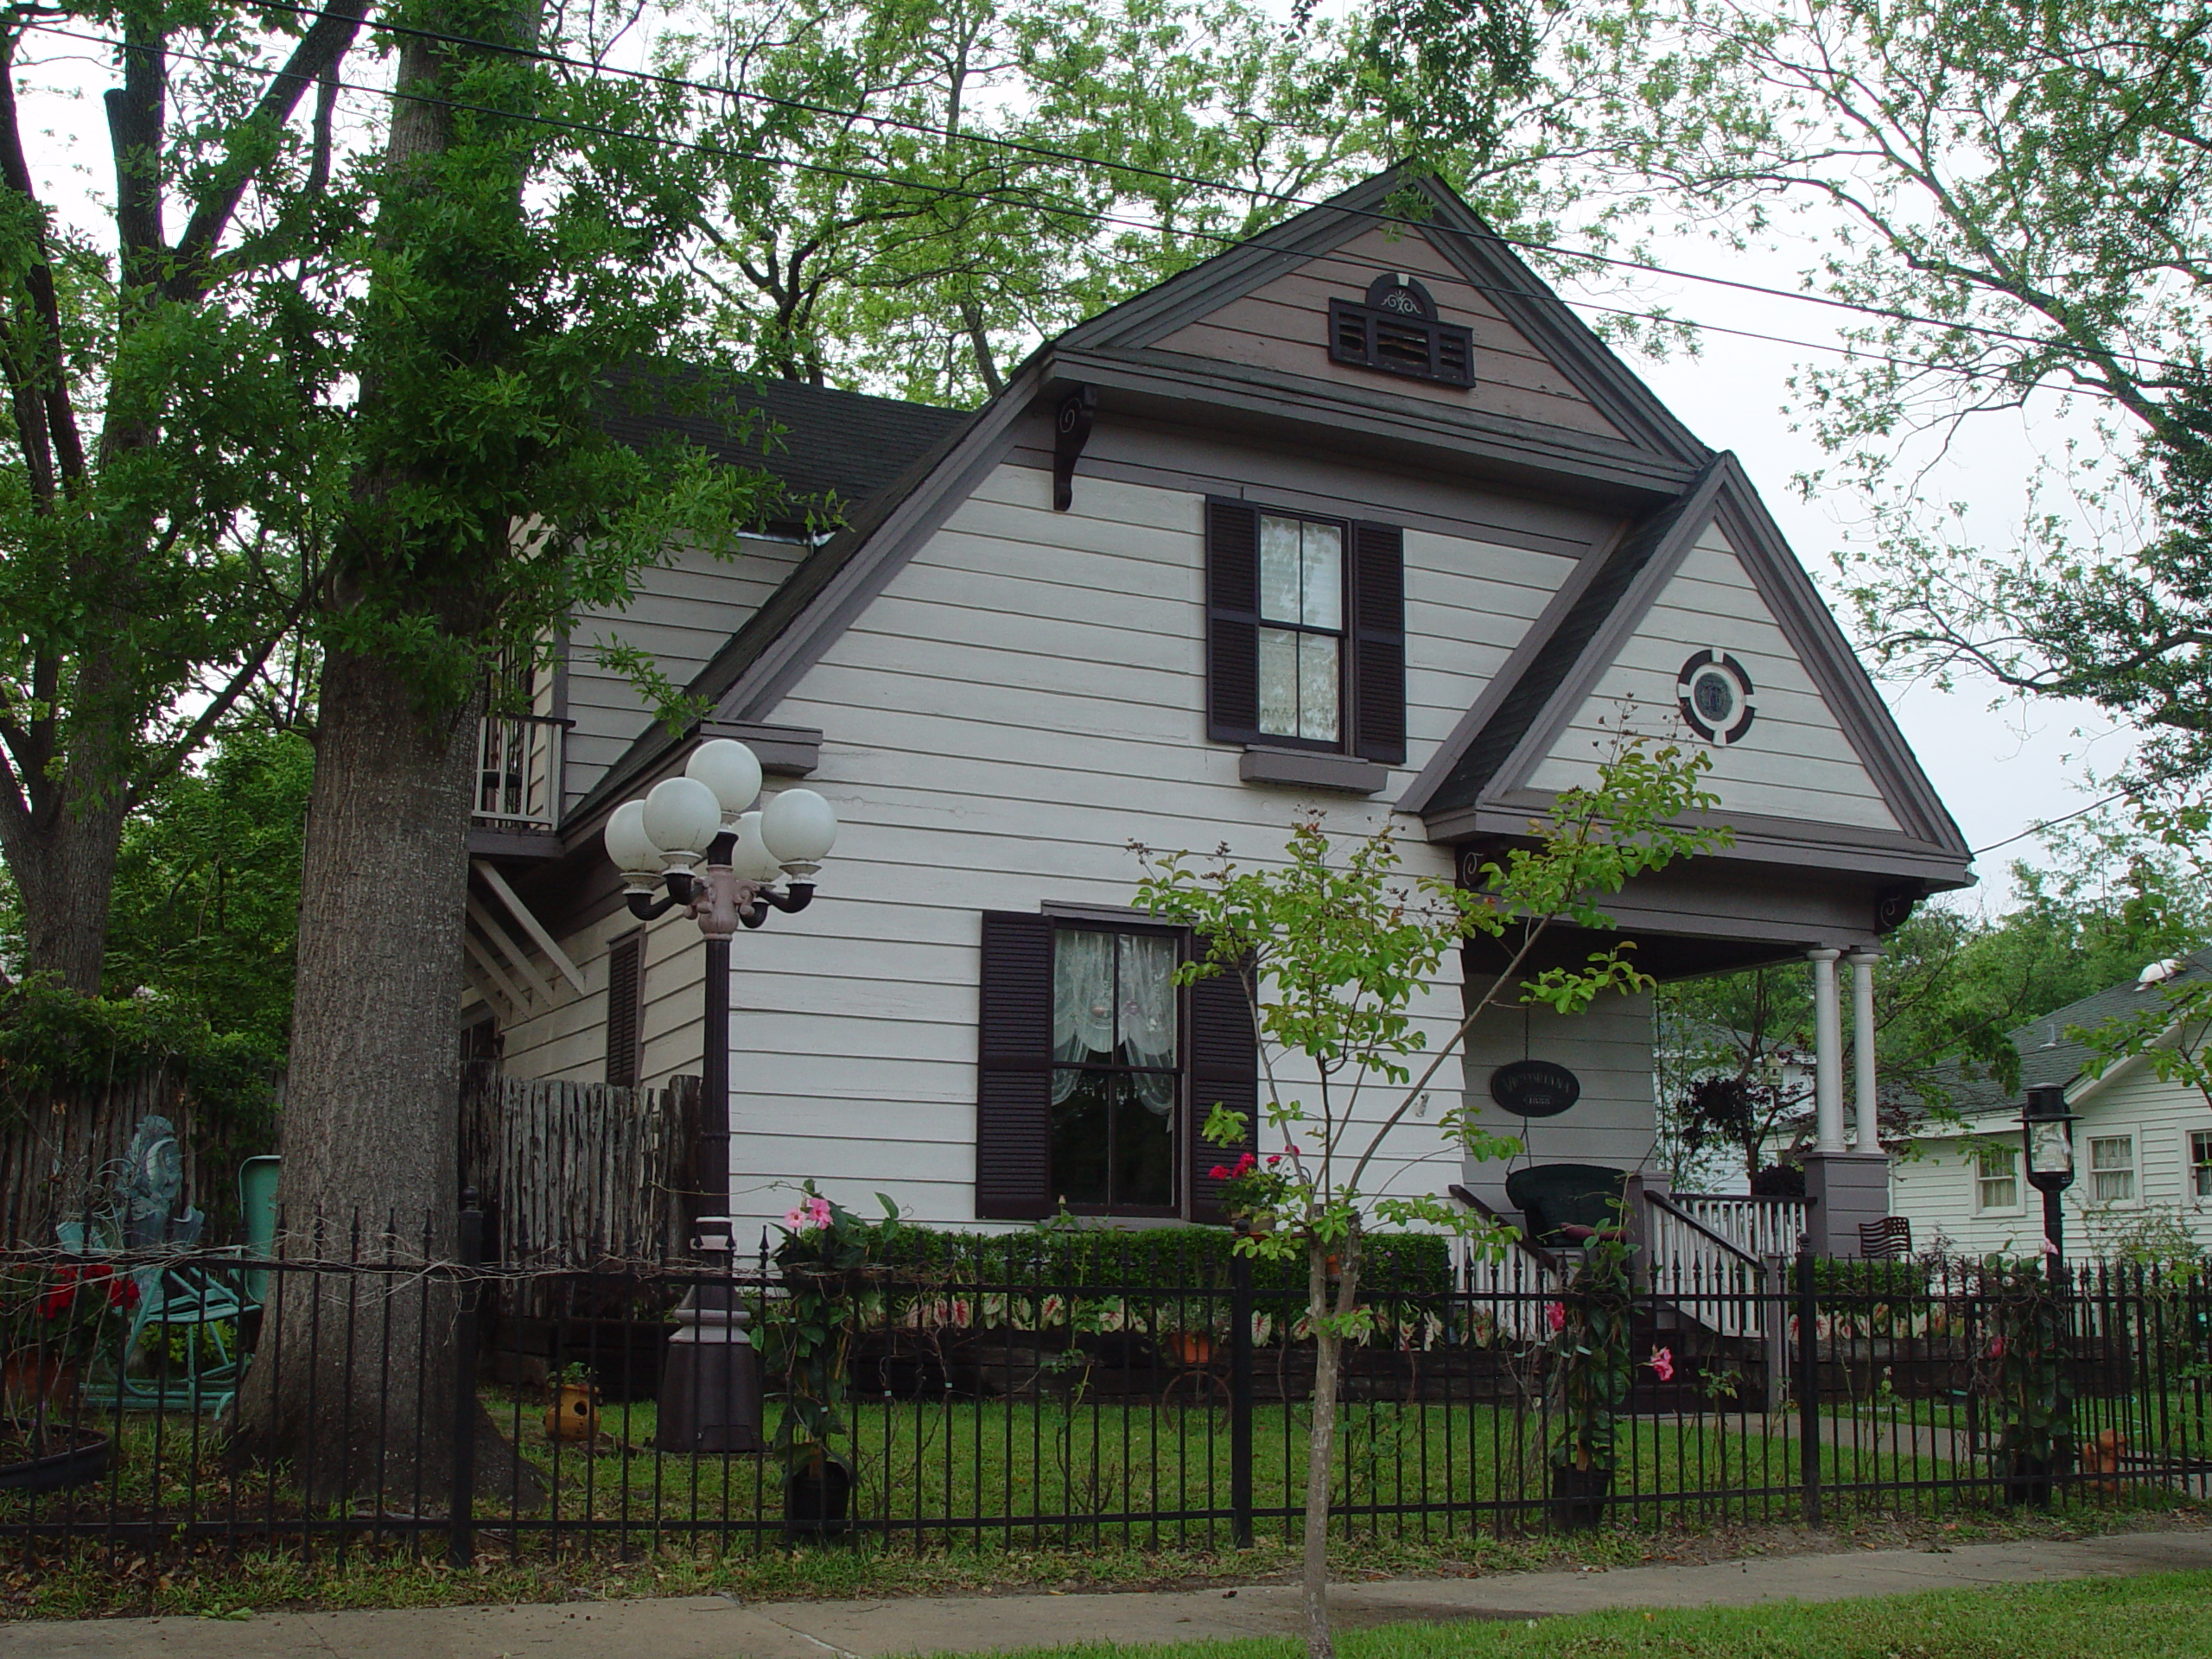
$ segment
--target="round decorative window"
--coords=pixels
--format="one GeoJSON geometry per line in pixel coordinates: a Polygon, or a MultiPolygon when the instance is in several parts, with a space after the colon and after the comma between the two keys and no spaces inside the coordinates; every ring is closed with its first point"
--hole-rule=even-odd
{"type": "Polygon", "coordinates": [[[1750,729],[1754,719],[1753,685],[1745,667],[1732,656],[1716,648],[1694,654],[1683,666],[1678,677],[1677,691],[1681,713],[1691,729],[1705,741],[1725,747],[1740,741],[1750,729]]]}

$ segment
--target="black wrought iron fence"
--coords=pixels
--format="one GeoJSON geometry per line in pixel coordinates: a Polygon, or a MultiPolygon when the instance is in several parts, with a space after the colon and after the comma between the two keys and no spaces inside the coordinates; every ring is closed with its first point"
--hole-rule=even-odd
{"type": "MultiPolygon", "coordinates": [[[[757,1336],[785,1316],[789,1288],[765,1257],[728,1274],[677,1261],[512,1271],[476,1260],[467,1224],[457,1249],[327,1228],[265,1259],[226,1251],[15,1252],[0,1260],[7,1363],[0,1451],[0,1532],[38,1550],[67,1541],[143,1551],[188,1548],[523,1556],[560,1551],[746,1550],[838,1535],[893,1544],[1222,1546],[1300,1533],[1315,1363],[1300,1290],[1256,1287],[1241,1262],[1212,1283],[1161,1285],[1116,1279],[1108,1256],[1078,1281],[1011,1272],[987,1280],[899,1269],[856,1274],[838,1287],[849,1338],[829,1452],[852,1478],[842,1516],[793,1508],[785,1454],[670,1450],[661,1414],[677,1309],[702,1289],[733,1294],[757,1336]]],[[[1332,1522],[1350,1535],[1429,1539],[1586,1525],[1745,1522],[2009,1504],[2163,1503],[2212,1495],[2212,1300],[2202,1278],[2092,1268],[2052,1281],[2039,1267],[1775,1261],[1730,1275],[1640,1260],[1616,1335],[1589,1352],[1588,1285],[1571,1258],[1461,1264],[1445,1282],[1377,1275],[1363,1287],[1371,1327],[1344,1357],[1332,1522]]],[[[773,1438],[785,1380],[766,1376],[766,1427],[773,1438]]]]}

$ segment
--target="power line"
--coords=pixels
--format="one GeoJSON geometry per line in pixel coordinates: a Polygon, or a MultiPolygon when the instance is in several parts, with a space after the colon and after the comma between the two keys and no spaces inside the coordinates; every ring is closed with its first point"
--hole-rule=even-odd
{"type": "MultiPolygon", "coordinates": [[[[877,125],[965,144],[1003,149],[1024,155],[1306,210],[1329,205],[1325,200],[1134,163],[1109,162],[1046,145],[785,96],[706,82],[656,71],[631,69],[537,48],[518,48],[491,41],[382,21],[370,27],[391,33],[582,70],[595,77],[619,76],[664,86],[877,125]]],[[[1811,305],[1917,327],[2046,348],[2055,342],[2044,336],[1733,279],[1505,234],[1485,228],[1482,236],[1517,249],[1811,305]]],[[[1382,225],[1416,230],[1429,228],[1423,221],[1370,208],[1338,207],[1338,211],[1382,225]]],[[[2189,373],[2188,365],[2120,350],[2112,354],[2142,368],[2189,373]]],[[[262,8],[316,19],[327,15],[323,9],[276,0],[258,0],[262,8]]],[[[1784,337],[1751,334],[1745,337],[1787,342],[1784,337]]],[[[1882,362],[1900,359],[1861,353],[1882,362]]]]}
{"type": "MultiPolygon", "coordinates": [[[[920,181],[760,151],[736,149],[701,141],[651,135],[596,123],[569,120],[333,78],[331,84],[340,90],[600,137],[635,141],[725,160],[750,161],[862,183],[891,184],[926,194],[1158,233],[1163,228],[1152,221],[1100,209],[1019,199],[948,184],[920,181]]],[[[1813,341],[1630,308],[1482,282],[1462,274],[1455,279],[1474,291],[1525,300],[1551,299],[1583,311],[1814,352],[2032,391],[2000,372],[1936,365],[1830,341],[1813,341]]],[[[1243,247],[1270,248],[1265,230],[1247,237],[1190,228],[1173,232],[1189,240],[1215,245],[1225,251],[1243,247]]],[[[168,58],[273,77],[283,72],[276,66],[245,64],[173,48],[164,48],[168,58]]],[[[25,26],[49,35],[121,50],[127,42],[35,22],[25,26]]],[[[2051,387],[2057,394],[2117,403],[2114,394],[2093,386],[2051,387]]],[[[486,49],[526,58],[533,54],[496,47],[486,49]]],[[[441,37],[459,44],[480,45],[462,37],[441,37]]]]}
{"type": "Polygon", "coordinates": [[[2045,830],[2087,816],[2120,800],[2130,798],[2137,792],[2136,787],[2129,787],[2117,791],[2075,811],[2032,824],[2014,835],[1993,843],[1970,850],[1968,857],[1977,857],[2039,834],[2045,830]]]}

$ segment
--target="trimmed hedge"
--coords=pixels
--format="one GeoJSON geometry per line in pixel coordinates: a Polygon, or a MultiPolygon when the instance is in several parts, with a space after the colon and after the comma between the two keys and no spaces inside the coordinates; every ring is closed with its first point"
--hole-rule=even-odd
{"type": "MultiPolygon", "coordinates": [[[[1227,1285],[1234,1235],[1224,1228],[1177,1226],[1132,1230],[1093,1227],[1046,1226],[1018,1233],[990,1235],[906,1225],[876,1248],[875,1263],[950,1281],[975,1284],[1041,1284],[1073,1290],[1197,1289],[1227,1285]]],[[[1439,1294],[1452,1288],[1448,1242],[1439,1235],[1371,1234],[1363,1240],[1363,1300],[1395,1291],[1439,1294]]],[[[1261,1259],[1252,1263],[1252,1283],[1259,1290],[1304,1290],[1306,1282],[1303,1262],[1277,1262],[1261,1259]]]]}
{"type": "Polygon", "coordinates": [[[1929,1294],[1930,1271],[1926,1264],[1914,1260],[1875,1260],[1841,1258],[1816,1258],[1813,1265],[1815,1294],[1905,1300],[1923,1297],[1929,1294]]]}

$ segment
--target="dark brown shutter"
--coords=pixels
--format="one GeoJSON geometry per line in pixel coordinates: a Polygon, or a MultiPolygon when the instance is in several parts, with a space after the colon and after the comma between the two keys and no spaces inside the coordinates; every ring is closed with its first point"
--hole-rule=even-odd
{"type": "Polygon", "coordinates": [[[982,914],[980,985],[978,1100],[976,1142],[976,1211],[979,1218],[1037,1220],[1053,1212],[1050,1165],[1052,928],[1049,918],[1034,913],[986,912],[982,914]]]}
{"type": "Polygon", "coordinates": [[[1210,499],[1207,504],[1208,687],[1208,736],[1214,742],[1249,743],[1258,740],[1257,636],[1258,629],[1258,511],[1241,502],[1210,499]]]}
{"type": "Polygon", "coordinates": [[[606,1026],[606,1084],[616,1087],[634,1087],[639,1080],[644,934],[642,929],[617,939],[609,947],[607,1008],[606,1026]]]}
{"type": "Polygon", "coordinates": [[[1363,522],[1353,524],[1353,626],[1354,751],[1364,759],[1382,764],[1402,765],[1406,758],[1403,531],[1398,527],[1363,522]]]}
{"type": "Polygon", "coordinates": [[[1224,972],[1196,981],[1190,991],[1191,1111],[1189,1140],[1191,1147],[1190,1216],[1192,1221],[1218,1223],[1226,1219],[1218,1200],[1220,1184],[1207,1173],[1217,1166],[1233,1164],[1243,1149],[1256,1147],[1259,1104],[1257,1046],[1250,1011],[1241,981],[1234,972],[1224,972]],[[1206,1140],[1202,1130],[1216,1103],[1245,1115],[1248,1128],[1243,1147],[1224,1147],[1206,1140]]]}

